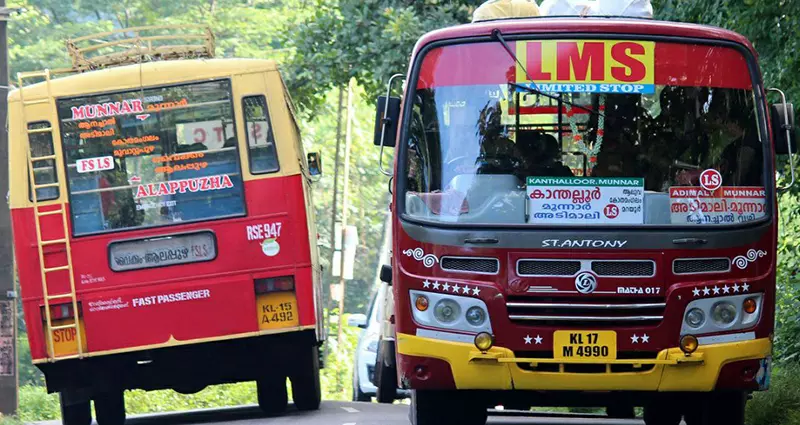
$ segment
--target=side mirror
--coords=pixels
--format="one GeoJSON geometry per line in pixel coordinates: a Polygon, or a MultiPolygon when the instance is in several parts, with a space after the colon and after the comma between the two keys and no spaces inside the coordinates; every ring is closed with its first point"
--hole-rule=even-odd
{"type": "Polygon", "coordinates": [[[318,152],[312,152],[307,154],[307,158],[309,173],[312,176],[318,176],[322,174],[322,170],[321,157],[318,152]]]}
{"type": "Polygon", "coordinates": [[[383,146],[388,147],[394,147],[396,143],[397,132],[400,115],[400,98],[396,97],[379,96],[377,101],[375,129],[374,134],[374,142],[375,146],[381,146],[382,136],[383,138],[383,146]]]}
{"type": "Polygon", "coordinates": [[[390,285],[392,284],[392,267],[389,265],[382,265],[380,272],[380,280],[390,285]]]}
{"type": "Polygon", "coordinates": [[[364,329],[367,327],[367,319],[366,315],[362,314],[351,314],[347,320],[347,325],[353,327],[358,327],[364,329]]]}
{"type": "Polygon", "coordinates": [[[775,141],[775,150],[777,155],[784,155],[795,154],[798,150],[797,146],[795,125],[793,104],[789,103],[780,103],[771,105],[771,117],[772,121],[773,137],[775,141]],[[788,127],[786,125],[788,117],[788,127]]]}

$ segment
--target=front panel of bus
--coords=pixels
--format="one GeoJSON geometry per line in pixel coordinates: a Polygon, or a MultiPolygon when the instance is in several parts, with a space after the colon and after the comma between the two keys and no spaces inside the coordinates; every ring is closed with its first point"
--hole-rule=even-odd
{"type": "MultiPolygon", "coordinates": [[[[36,183],[56,181],[61,185],[37,190],[42,210],[54,210],[59,203],[69,202],[68,228],[85,352],[98,354],[313,328],[316,322],[309,224],[307,182],[301,173],[302,148],[279,74],[272,70],[162,86],[155,81],[129,90],[57,98],[57,117],[41,114],[39,120],[26,116],[32,129],[52,122],[57,132],[30,135],[34,157],[56,152],[59,160],[34,162],[36,183]]],[[[15,197],[26,206],[13,209],[16,252],[34,360],[48,357],[43,328],[30,318],[42,317],[42,288],[32,204],[25,191],[24,151],[18,151],[11,171],[16,180],[15,197]]],[[[73,328],[54,331],[55,357],[77,353],[73,328]]],[[[47,294],[70,294],[68,271],[48,273],[47,294]]],[[[67,298],[51,300],[54,324],[67,323],[75,318],[67,298]]],[[[43,240],[62,238],[61,217],[57,215],[41,218],[43,240]]],[[[44,246],[45,265],[64,264],[64,246],[44,246]]]]}
{"type": "Polygon", "coordinates": [[[637,390],[711,390],[727,376],[729,385],[752,389],[764,384],[773,327],[775,244],[776,233],[772,150],[765,119],[763,94],[753,56],[744,46],[718,41],[621,36],[552,38],[508,37],[520,66],[496,39],[437,42],[422,49],[413,65],[398,144],[394,275],[399,373],[413,388],[637,390]],[[705,366],[677,368],[682,336],[696,337],[705,366]],[[480,332],[492,336],[481,343],[494,347],[483,355],[474,342],[480,332]]]}

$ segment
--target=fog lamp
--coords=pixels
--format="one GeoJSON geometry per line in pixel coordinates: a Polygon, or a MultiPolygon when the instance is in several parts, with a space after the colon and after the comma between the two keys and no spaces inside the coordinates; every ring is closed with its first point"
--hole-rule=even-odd
{"type": "Polygon", "coordinates": [[[425,311],[429,308],[429,303],[427,297],[420,295],[416,297],[415,304],[416,308],[420,311],[425,311]]]}
{"type": "Polygon", "coordinates": [[[687,355],[691,354],[696,351],[699,345],[698,341],[696,337],[692,335],[686,335],[680,338],[680,349],[687,355]]]}
{"type": "Polygon", "coordinates": [[[743,308],[744,312],[748,314],[754,314],[757,308],[757,304],[756,299],[752,298],[747,298],[743,303],[743,308]]]}
{"type": "Polygon", "coordinates": [[[485,352],[492,348],[493,344],[493,338],[491,334],[484,332],[480,332],[482,333],[477,334],[474,341],[475,346],[482,352],[485,352]]]}

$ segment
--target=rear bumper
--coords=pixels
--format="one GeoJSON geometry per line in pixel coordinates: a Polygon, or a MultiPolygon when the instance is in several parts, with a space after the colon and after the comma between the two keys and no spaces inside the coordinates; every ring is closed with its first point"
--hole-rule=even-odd
{"type": "Polygon", "coordinates": [[[716,388],[735,389],[760,389],[768,384],[769,367],[772,345],[770,339],[764,339],[702,346],[690,357],[685,356],[678,347],[662,350],[655,359],[618,361],[614,364],[632,364],[634,370],[641,368],[640,372],[613,372],[606,366],[606,373],[537,372],[520,367],[534,363],[560,363],[549,359],[518,359],[510,349],[495,347],[485,354],[481,353],[471,344],[444,341],[403,334],[397,334],[398,373],[404,385],[410,388],[484,390],[588,391],[707,392],[716,388]],[[419,364],[425,365],[426,373],[420,373],[419,364]],[[764,370],[752,370],[754,366],[764,370]]]}
{"type": "Polygon", "coordinates": [[[278,373],[287,373],[294,367],[309,367],[297,363],[298,354],[318,344],[314,329],[301,331],[153,349],[80,359],[65,360],[51,363],[42,363],[37,365],[45,374],[48,391],[53,392],[65,391],[74,393],[89,394],[121,389],[176,389],[183,392],[193,392],[209,385],[257,380],[278,373]]]}

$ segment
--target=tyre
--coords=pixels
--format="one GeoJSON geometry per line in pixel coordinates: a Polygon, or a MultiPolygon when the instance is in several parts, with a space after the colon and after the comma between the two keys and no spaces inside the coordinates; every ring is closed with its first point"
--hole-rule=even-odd
{"type": "Polygon", "coordinates": [[[623,405],[611,405],[606,408],[607,417],[611,418],[620,419],[635,419],[635,410],[633,406],[623,405]]]}
{"type": "Polygon", "coordinates": [[[395,368],[386,366],[386,362],[384,360],[384,355],[382,351],[383,343],[379,344],[379,346],[376,360],[375,371],[375,384],[377,388],[376,393],[376,400],[380,403],[393,403],[397,398],[397,374],[395,368]]]}
{"type": "Polygon", "coordinates": [[[258,405],[263,412],[270,416],[275,416],[285,413],[288,402],[288,397],[286,385],[286,377],[282,375],[259,379],[257,382],[257,393],[258,405]]]}
{"type": "Polygon", "coordinates": [[[295,364],[295,369],[290,377],[292,385],[293,401],[298,410],[305,411],[318,410],[321,402],[321,394],[319,358],[318,346],[314,346],[304,350],[298,355],[298,360],[295,364]]]}
{"type": "Polygon", "coordinates": [[[675,405],[671,403],[667,400],[663,400],[644,407],[644,421],[646,425],[679,425],[681,422],[682,415],[675,405]]]}
{"type": "Polygon", "coordinates": [[[92,421],[91,408],[90,401],[80,402],[79,403],[67,404],[63,393],[59,395],[62,421],[63,425],[91,425],[92,421]]]}
{"type": "Polygon", "coordinates": [[[733,425],[744,425],[745,421],[745,409],[747,398],[747,394],[740,391],[731,391],[729,392],[712,392],[696,399],[692,407],[687,410],[684,415],[684,419],[687,425],[714,425],[718,424],[733,425]]]}
{"type": "Polygon", "coordinates": [[[411,404],[409,412],[409,419],[412,425],[486,425],[488,413],[485,406],[478,400],[466,397],[457,391],[428,391],[414,390],[411,394],[411,404]]]}
{"type": "Polygon", "coordinates": [[[124,425],[126,416],[123,391],[112,391],[114,392],[105,393],[95,397],[94,401],[95,405],[95,414],[98,425],[124,425]]]}

